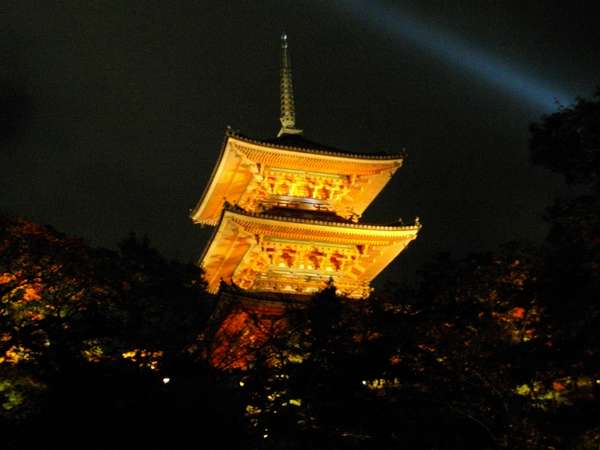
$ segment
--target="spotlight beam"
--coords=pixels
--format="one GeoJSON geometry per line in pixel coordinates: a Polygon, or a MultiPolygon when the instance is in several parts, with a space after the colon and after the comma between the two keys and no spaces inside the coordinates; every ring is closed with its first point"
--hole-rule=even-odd
{"type": "Polygon", "coordinates": [[[506,93],[546,112],[556,109],[556,103],[567,104],[574,100],[574,96],[560,90],[546,82],[529,75],[524,71],[476,47],[459,37],[436,29],[433,25],[426,23],[394,6],[387,6],[376,0],[363,1],[359,0],[336,0],[337,7],[351,14],[355,19],[365,23],[372,28],[389,36],[397,42],[410,42],[417,47],[428,51],[432,56],[468,73],[469,75],[485,81],[506,93]]]}

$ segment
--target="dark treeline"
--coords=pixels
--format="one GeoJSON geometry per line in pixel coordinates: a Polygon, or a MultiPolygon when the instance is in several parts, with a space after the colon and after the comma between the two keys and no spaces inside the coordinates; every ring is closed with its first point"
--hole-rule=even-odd
{"type": "Polygon", "coordinates": [[[199,268],[166,260],[134,234],[123,241],[117,252],[91,248],[82,241],[23,219],[0,218],[0,430],[3,449],[126,449],[272,448],[277,449],[598,449],[600,440],[600,92],[591,99],[581,99],[532,125],[530,146],[532,162],[564,175],[573,192],[547,207],[545,216],[550,230],[546,241],[537,247],[513,241],[495,251],[455,259],[443,254],[422,268],[415,287],[389,286],[362,303],[337,297],[332,285],[302,307],[291,308],[279,323],[268,322],[275,332],[263,329],[267,321],[246,310],[238,336],[227,335],[229,348],[235,348],[235,339],[246,343],[244,368],[232,363],[214,364],[216,334],[209,331],[216,300],[205,292],[199,268]],[[248,333],[262,333],[260,338],[248,340],[248,333]]]}

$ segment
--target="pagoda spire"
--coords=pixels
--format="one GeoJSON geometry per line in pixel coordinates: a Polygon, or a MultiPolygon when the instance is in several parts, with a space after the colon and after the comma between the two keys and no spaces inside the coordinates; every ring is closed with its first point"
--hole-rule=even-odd
{"type": "Polygon", "coordinates": [[[295,111],[293,89],[292,75],[290,57],[288,47],[287,35],[284,32],[281,36],[281,57],[280,80],[280,116],[281,128],[277,136],[280,137],[286,134],[301,134],[302,130],[295,127],[295,111]]]}

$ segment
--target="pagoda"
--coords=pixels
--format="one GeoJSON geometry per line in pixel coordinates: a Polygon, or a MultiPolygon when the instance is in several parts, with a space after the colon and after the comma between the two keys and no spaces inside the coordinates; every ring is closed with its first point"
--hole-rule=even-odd
{"type": "Polygon", "coordinates": [[[399,222],[389,225],[366,224],[361,221],[362,214],[403,164],[403,154],[359,153],[338,150],[307,140],[296,124],[291,65],[286,34],[281,37],[280,114],[281,129],[276,137],[271,139],[253,139],[227,128],[219,157],[203,195],[190,215],[194,223],[215,227],[214,231],[199,261],[210,292],[217,293],[224,283],[253,296],[270,293],[306,296],[321,290],[332,281],[339,295],[353,299],[366,299],[372,290],[370,283],[417,235],[421,226],[418,220],[408,226],[399,222]]]}

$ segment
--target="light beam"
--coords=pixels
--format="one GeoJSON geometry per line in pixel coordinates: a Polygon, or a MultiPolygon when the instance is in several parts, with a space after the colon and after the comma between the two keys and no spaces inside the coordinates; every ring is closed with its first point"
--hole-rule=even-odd
{"type": "Polygon", "coordinates": [[[576,97],[552,86],[543,80],[538,79],[488,53],[474,46],[463,39],[444,31],[436,30],[433,26],[394,6],[387,6],[376,0],[335,0],[338,7],[380,32],[385,33],[397,41],[410,42],[418,48],[425,49],[437,58],[499,88],[509,95],[522,100],[546,112],[556,109],[557,103],[570,104],[576,97]]]}

